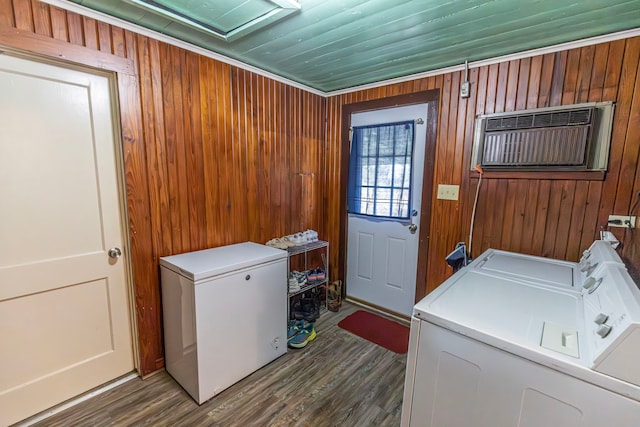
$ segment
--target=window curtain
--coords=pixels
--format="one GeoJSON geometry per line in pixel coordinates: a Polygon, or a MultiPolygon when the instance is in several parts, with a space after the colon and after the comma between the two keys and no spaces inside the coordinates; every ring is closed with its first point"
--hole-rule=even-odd
{"type": "Polygon", "coordinates": [[[402,122],[354,127],[352,131],[352,137],[349,172],[348,189],[348,212],[354,214],[385,218],[408,219],[411,196],[412,163],[414,140],[414,121],[404,121],[402,122]]]}

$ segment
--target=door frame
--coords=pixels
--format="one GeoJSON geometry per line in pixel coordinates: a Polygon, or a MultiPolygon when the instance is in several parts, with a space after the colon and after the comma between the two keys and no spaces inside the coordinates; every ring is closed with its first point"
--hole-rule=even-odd
{"type": "Polygon", "coordinates": [[[48,51],[40,52],[34,49],[26,50],[0,44],[0,54],[8,55],[72,70],[104,77],[108,79],[111,110],[111,119],[113,130],[113,139],[115,159],[116,175],[119,204],[118,208],[121,224],[121,234],[123,246],[120,260],[125,263],[125,270],[126,290],[128,298],[128,310],[133,360],[133,366],[138,376],[142,376],[141,367],[141,358],[138,325],[136,312],[133,267],[132,242],[129,224],[130,224],[127,194],[126,189],[125,154],[123,142],[119,90],[119,73],[129,66],[123,62],[114,67],[98,67],[94,64],[86,64],[78,62],[65,60],[50,56],[48,51]]]}
{"type": "MultiPolygon", "coordinates": [[[[427,119],[425,123],[426,136],[422,194],[421,209],[422,213],[419,226],[418,257],[416,280],[415,303],[426,295],[427,264],[430,235],[431,210],[433,189],[440,90],[434,89],[424,91],[343,105],[341,116],[341,136],[342,140],[340,174],[340,227],[338,265],[338,270],[345,279],[345,285],[342,292],[346,296],[346,267],[348,230],[347,211],[347,191],[350,155],[350,145],[349,136],[351,125],[351,114],[418,104],[427,104],[427,119]]],[[[375,307],[384,311],[382,307],[375,307]]]]}

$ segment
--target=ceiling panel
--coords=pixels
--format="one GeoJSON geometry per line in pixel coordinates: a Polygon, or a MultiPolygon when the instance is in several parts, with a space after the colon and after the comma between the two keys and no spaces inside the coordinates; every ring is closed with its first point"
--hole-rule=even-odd
{"type": "MultiPolygon", "coordinates": [[[[556,44],[640,27],[640,0],[465,0],[297,0],[300,8],[263,25],[259,30],[225,39],[171,17],[164,17],[137,4],[141,0],[69,0],[74,2],[148,28],[164,33],[325,92],[361,85],[459,64],[556,44]]],[[[219,26],[223,31],[233,31],[241,21],[250,22],[292,0],[162,0],[163,4],[206,23],[219,26]]]]}

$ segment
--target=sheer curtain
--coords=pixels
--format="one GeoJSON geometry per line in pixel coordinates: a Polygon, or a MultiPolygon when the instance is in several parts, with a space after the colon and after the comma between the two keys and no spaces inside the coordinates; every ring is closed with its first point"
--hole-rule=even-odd
{"type": "Polygon", "coordinates": [[[414,140],[414,121],[409,121],[356,127],[353,128],[350,160],[348,190],[348,213],[387,218],[408,219],[411,196],[412,163],[414,140]]]}

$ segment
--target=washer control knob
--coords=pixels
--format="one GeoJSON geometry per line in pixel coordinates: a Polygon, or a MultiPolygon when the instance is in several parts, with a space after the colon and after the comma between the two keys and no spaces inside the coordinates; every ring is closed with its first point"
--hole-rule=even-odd
{"type": "Polygon", "coordinates": [[[583,287],[584,289],[588,290],[593,287],[596,283],[596,279],[594,277],[590,277],[584,282],[583,287]]]}
{"type": "Polygon", "coordinates": [[[611,331],[612,327],[606,324],[601,324],[597,329],[597,333],[601,338],[605,338],[611,331]]]}
{"type": "Polygon", "coordinates": [[[603,313],[598,313],[594,319],[594,323],[601,325],[605,323],[608,319],[609,317],[607,314],[603,313]]]}
{"type": "Polygon", "coordinates": [[[587,261],[581,266],[580,270],[581,272],[585,272],[589,270],[591,267],[591,263],[587,261]]]}
{"type": "Polygon", "coordinates": [[[589,258],[591,254],[589,250],[585,250],[583,253],[581,258],[579,262],[581,264],[589,258]]]}

